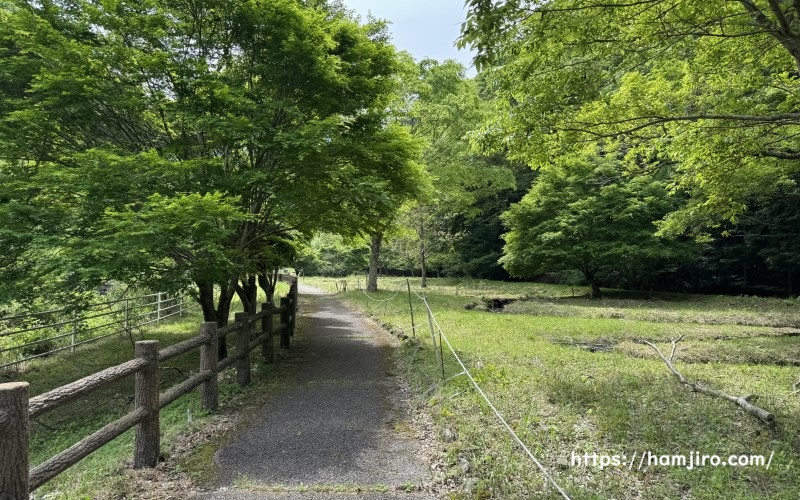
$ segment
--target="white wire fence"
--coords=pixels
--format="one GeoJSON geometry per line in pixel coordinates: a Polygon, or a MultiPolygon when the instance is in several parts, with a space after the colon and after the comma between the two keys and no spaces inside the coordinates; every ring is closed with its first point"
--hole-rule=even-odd
{"type": "Polygon", "coordinates": [[[116,335],[126,335],[138,328],[176,316],[182,316],[195,303],[186,300],[183,295],[160,292],[136,297],[129,297],[93,304],[80,311],[69,308],[64,308],[0,318],[0,370],[12,368],[35,359],[45,357],[49,355],[116,335]]]}

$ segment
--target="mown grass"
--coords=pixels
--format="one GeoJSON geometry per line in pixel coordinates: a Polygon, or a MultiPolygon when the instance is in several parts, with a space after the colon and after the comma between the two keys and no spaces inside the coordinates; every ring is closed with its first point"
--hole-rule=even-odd
{"type": "MultiPolygon", "coordinates": [[[[163,460],[172,461],[170,467],[199,482],[214,478],[214,472],[210,453],[214,448],[202,444],[193,450],[180,449],[192,446],[192,436],[196,434],[209,435],[208,429],[228,421],[232,411],[250,405],[266,392],[266,386],[275,384],[274,365],[267,364],[255,353],[251,358],[254,384],[242,390],[235,382],[235,370],[230,369],[220,374],[220,412],[211,415],[201,409],[198,390],[192,391],[161,411],[162,450],[163,460]],[[172,458],[173,454],[180,454],[177,464],[172,458]]],[[[34,396],[133,358],[135,340],[158,339],[162,348],[198,334],[202,316],[195,307],[188,315],[144,328],[129,337],[111,337],[45,358],[32,361],[14,371],[0,372],[0,381],[25,381],[30,384],[29,395],[34,396]]],[[[133,380],[131,376],[100,389],[43,415],[31,423],[30,454],[31,466],[37,465],[133,409],[133,380]]],[[[127,472],[132,466],[134,431],[130,430],[41,487],[34,494],[34,498],[135,498],[141,493],[127,472]]],[[[161,392],[198,371],[199,352],[195,350],[161,364],[161,392]]],[[[288,289],[285,285],[278,288],[276,296],[283,296],[288,289]]],[[[234,339],[228,338],[229,346],[233,345],[234,339]]],[[[231,310],[240,310],[238,303],[231,310]]]]}
{"type": "MultiPolygon", "coordinates": [[[[433,280],[424,292],[444,332],[477,381],[518,434],[554,477],[575,498],[800,498],[800,421],[800,399],[793,388],[800,371],[792,366],[798,358],[796,326],[800,321],[795,301],[746,297],[656,296],[621,294],[595,303],[580,297],[580,291],[547,285],[433,280]],[[572,453],[631,454],[648,451],[659,454],[757,454],[768,457],[774,452],[770,467],[704,467],[692,469],[660,466],[596,468],[572,466],[572,453]],[[686,339],[677,345],[676,365],[686,377],[735,396],[759,394],[758,404],[776,415],[777,425],[769,427],[728,402],[692,392],[680,385],[642,339],[661,342],[662,350],[680,334],[686,339]],[[526,298],[510,313],[464,310],[464,306],[491,297],[526,298]],[[553,304],[550,314],[539,309],[528,315],[523,308],[536,300],[553,304]]],[[[443,440],[439,483],[471,484],[469,491],[455,490],[453,498],[526,498],[555,495],[533,463],[518,449],[463,375],[443,384],[421,302],[414,297],[418,342],[404,342],[400,358],[421,406],[433,415],[440,431],[457,436],[455,440],[443,440]]],[[[353,290],[342,296],[398,333],[411,335],[408,298],[404,291],[389,299],[406,281],[386,278],[379,284],[388,291],[369,294],[353,290]]],[[[445,371],[448,378],[462,371],[451,354],[445,352],[445,371]]],[[[333,291],[332,280],[306,278],[306,282],[333,291]]]]}

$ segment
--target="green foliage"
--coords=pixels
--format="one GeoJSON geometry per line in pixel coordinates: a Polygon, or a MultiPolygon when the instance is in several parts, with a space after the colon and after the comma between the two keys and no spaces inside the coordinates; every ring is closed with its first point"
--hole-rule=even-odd
{"type": "Polygon", "coordinates": [[[347,11],[325,2],[304,3],[291,0],[268,2],[214,0],[195,5],[148,0],[133,2],[5,3],[0,14],[0,151],[0,240],[7,251],[0,262],[0,276],[14,284],[0,300],[43,295],[45,286],[80,295],[110,277],[165,290],[197,285],[211,291],[211,283],[234,287],[240,278],[292,261],[294,241],[321,229],[351,235],[379,228],[402,201],[418,193],[423,171],[415,160],[420,146],[401,125],[387,124],[386,111],[394,101],[401,61],[388,41],[385,24],[374,20],[362,26],[347,11]]]}
{"type": "Polygon", "coordinates": [[[663,233],[688,232],[700,238],[710,229],[737,218],[754,199],[774,196],[776,187],[794,184],[791,176],[797,173],[797,102],[800,55],[796,7],[790,2],[710,1],[696,2],[649,0],[641,2],[574,0],[553,0],[548,2],[471,0],[460,44],[473,46],[479,51],[477,62],[497,91],[496,114],[475,139],[488,149],[509,151],[510,157],[537,167],[547,167],[599,141],[606,149],[620,151],[632,165],[668,165],[675,169],[674,188],[691,195],[686,205],[676,206],[660,227],[663,233]]]}
{"type": "MultiPolygon", "coordinates": [[[[460,229],[455,221],[472,220],[482,215],[481,201],[495,197],[499,193],[516,187],[514,175],[508,164],[499,156],[485,156],[472,150],[469,133],[486,118],[489,103],[481,93],[480,83],[466,77],[464,67],[452,59],[442,62],[426,59],[418,64],[415,72],[407,76],[404,89],[407,94],[406,106],[402,108],[404,119],[412,128],[413,134],[426,145],[420,157],[432,183],[422,194],[419,203],[406,206],[400,218],[403,229],[391,235],[388,244],[392,267],[411,269],[421,264],[424,255],[426,261],[424,266],[459,274],[475,268],[465,262],[454,246],[460,238],[460,229]]],[[[500,223],[495,219],[495,224],[499,229],[500,223]]]]}
{"type": "Polygon", "coordinates": [[[340,236],[321,232],[313,237],[308,246],[304,248],[299,257],[296,266],[305,275],[335,277],[341,277],[357,273],[363,273],[367,267],[369,251],[368,246],[363,240],[357,240],[348,243],[340,236]]]}
{"type": "Polygon", "coordinates": [[[658,220],[674,207],[674,200],[668,197],[666,184],[647,175],[631,175],[621,171],[620,163],[612,158],[597,157],[593,158],[579,158],[562,166],[543,170],[529,193],[502,217],[510,230],[504,237],[506,241],[505,254],[500,261],[512,275],[532,277],[546,272],[579,269],[591,285],[615,272],[627,276],[632,282],[627,285],[651,286],[657,273],[668,268],[670,263],[679,262],[691,256],[692,244],[666,240],[655,235],[654,220],[658,220]]]}

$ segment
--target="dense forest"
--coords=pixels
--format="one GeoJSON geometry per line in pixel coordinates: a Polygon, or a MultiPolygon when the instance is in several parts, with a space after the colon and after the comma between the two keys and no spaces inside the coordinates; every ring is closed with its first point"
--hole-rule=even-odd
{"type": "Polygon", "coordinates": [[[394,48],[385,22],[360,19],[340,1],[68,1],[4,2],[0,15],[0,298],[3,312],[87,301],[106,284],[189,293],[201,304],[206,320],[226,323],[234,295],[252,311],[259,286],[271,297],[278,268],[290,267],[307,274],[369,273],[369,286],[375,289],[377,272],[507,279],[535,279],[587,285],[594,296],[604,288],[796,295],[800,261],[800,213],[799,168],[800,22],[797,2],[737,1],[729,2],[552,0],[547,2],[470,0],[459,44],[476,49],[477,76],[469,77],[457,61],[416,60],[394,48]]]}

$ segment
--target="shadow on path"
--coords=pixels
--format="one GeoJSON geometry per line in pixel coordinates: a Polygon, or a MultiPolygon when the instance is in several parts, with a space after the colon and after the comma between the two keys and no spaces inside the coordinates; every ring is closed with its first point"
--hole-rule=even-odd
{"type": "Polygon", "coordinates": [[[426,466],[419,456],[419,446],[414,434],[405,422],[407,417],[399,396],[400,392],[392,370],[391,358],[395,343],[393,338],[341,304],[331,296],[301,286],[302,329],[294,339],[290,377],[296,384],[271,399],[266,407],[215,456],[219,469],[217,490],[201,497],[226,499],[275,498],[279,499],[398,498],[431,498],[420,493],[402,494],[404,486],[424,484],[430,478],[426,466]]]}

